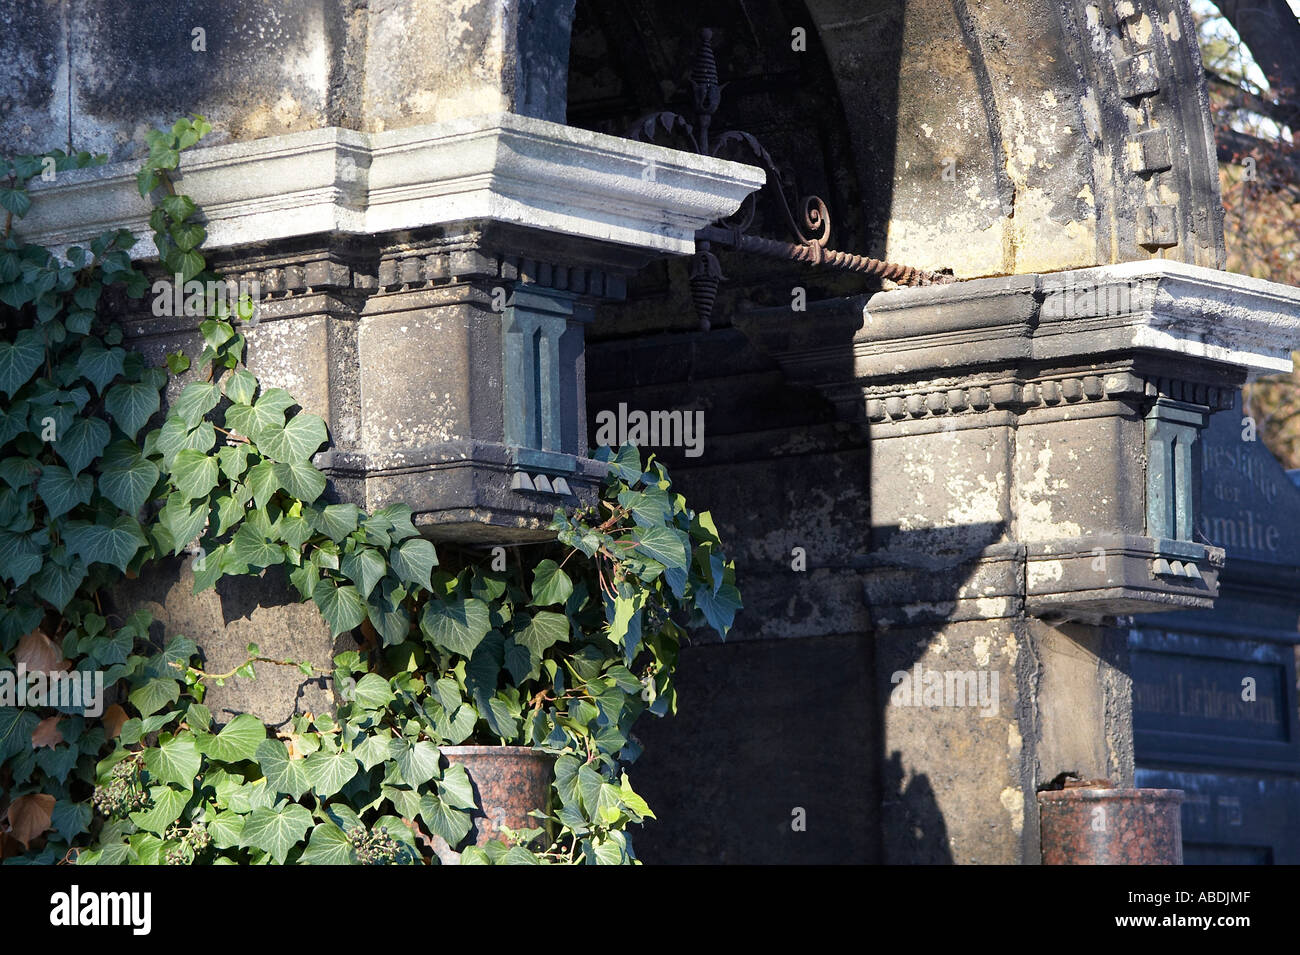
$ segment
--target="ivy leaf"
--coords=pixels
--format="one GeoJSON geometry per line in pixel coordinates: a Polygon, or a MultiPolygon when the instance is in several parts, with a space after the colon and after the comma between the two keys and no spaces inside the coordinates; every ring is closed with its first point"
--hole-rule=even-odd
{"type": "Polygon", "coordinates": [[[0,461],[0,476],[12,488],[17,490],[31,485],[38,475],[40,468],[40,464],[35,458],[21,457],[7,457],[0,461]]]}
{"type": "Polygon", "coordinates": [[[431,587],[431,571],[438,563],[434,545],[428,540],[416,537],[406,540],[398,547],[390,551],[389,556],[393,569],[401,580],[418,586],[428,591],[431,587]]]}
{"type": "Polygon", "coordinates": [[[435,794],[425,793],[420,800],[420,817],[433,833],[445,840],[451,846],[456,846],[466,837],[472,825],[472,817],[469,813],[449,805],[435,794]]]}
{"type": "Polygon", "coordinates": [[[626,859],[626,852],[618,839],[622,834],[617,830],[613,830],[608,833],[603,841],[596,843],[590,851],[595,858],[595,865],[622,865],[626,859]]]}
{"type": "Polygon", "coordinates": [[[312,787],[303,768],[301,760],[291,760],[285,744],[278,740],[266,739],[256,748],[255,757],[268,785],[275,791],[296,800],[312,787]]]}
{"type": "Polygon", "coordinates": [[[223,811],[217,813],[207,821],[207,828],[214,845],[218,848],[233,848],[238,846],[244,823],[245,817],[234,811],[223,811]]]}
{"type": "Polygon", "coordinates": [[[0,531],[0,577],[11,580],[15,587],[20,587],[34,574],[41,570],[44,560],[43,552],[38,544],[27,534],[14,534],[0,531]]]}
{"type": "MultiPolygon", "coordinates": [[[[190,703],[186,708],[185,721],[192,730],[205,733],[210,729],[212,721],[211,712],[207,707],[197,703],[190,703]]],[[[198,743],[200,751],[204,753],[202,742],[198,743]]]]}
{"type": "Polygon", "coordinates": [[[159,204],[168,216],[177,222],[181,222],[193,215],[197,208],[196,204],[186,195],[170,195],[163,198],[159,204]]]}
{"type": "Polygon", "coordinates": [[[223,446],[217,450],[217,458],[222,472],[232,481],[238,480],[242,477],[247,466],[247,460],[252,450],[248,444],[238,443],[239,444],[223,446]]]}
{"type": "Polygon", "coordinates": [[[356,744],[353,749],[353,754],[360,762],[363,769],[368,772],[375,766],[387,761],[390,757],[390,736],[388,730],[377,730],[364,737],[361,742],[356,744]]]}
{"type": "Polygon", "coordinates": [[[251,405],[258,383],[257,378],[245,369],[239,369],[230,374],[224,381],[225,396],[231,401],[241,405],[251,405]]]}
{"type": "Polygon", "coordinates": [[[459,688],[455,680],[447,677],[442,677],[435,682],[431,688],[433,694],[437,701],[449,712],[453,711],[461,702],[461,696],[459,688]]]}
{"type": "Polygon", "coordinates": [[[165,264],[172,273],[179,273],[183,282],[188,282],[203,270],[205,263],[203,256],[194,250],[183,251],[179,249],[174,249],[165,256],[165,264]]]}
{"type": "Polygon", "coordinates": [[[362,599],[368,598],[378,581],[384,577],[387,571],[387,565],[384,559],[376,549],[364,545],[342,559],[340,567],[341,572],[356,583],[362,599]]]}
{"type": "Polygon", "coordinates": [[[218,319],[208,319],[200,322],[200,331],[207,346],[214,351],[234,337],[235,333],[231,323],[218,319]]]}
{"type": "Polygon", "coordinates": [[[178,682],[174,679],[156,677],[131,692],[128,698],[132,706],[143,716],[147,717],[179,700],[180,690],[178,682]]]}
{"type": "Polygon", "coordinates": [[[144,762],[151,776],[163,783],[174,783],[191,790],[200,767],[200,755],[192,736],[184,735],[172,739],[155,747],[146,748],[144,752],[144,762]]]}
{"type": "Polygon", "coordinates": [[[88,802],[71,802],[60,799],[55,805],[51,818],[51,824],[65,842],[71,843],[75,837],[89,829],[92,817],[92,808],[88,802]]]}
{"type": "Polygon", "coordinates": [[[226,427],[255,440],[260,441],[262,432],[270,427],[284,427],[284,412],[296,403],[292,396],[285,390],[278,388],[272,388],[263,393],[253,405],[232,404],[225,412],[225,421],[226,427]]]}
{"type": "Polygon", "coordinates": [[[250,714],[238,714],[215,736],[200,737],[199,747],[203,753],[212,759],[232,763],[255,758],[261,743],[266,740],[266,729],[261,720],[250,714]]]}
{"type": "Polygon", "coordinates": [[[147,810],[130,814],[130,820],[141,829],[161,836],[180,816],[190,797],[190,793],[183,793],[169,786],[150,787],[149,794],[153,806],[147,810]]]}
{"type": "Polygon", "coordinates": [[[686,534],[675,528],[660,525],[649,527],[635,527],[632,532],[632,539],[637,541],[636,554],[651,557],[667,567],[682,570],[687,569],[689,548],[686,534]]]}
{"type": "Polygon", "coordinates": [[[123,371],[123,362],[126,354],[124,349],[117,347],[106,349],[99,342],[92,339],[84,345],[76,364],[78,371],[95,386],[97,392],[102,394],[109,383],[123,371]]]}
{"type": "Polygon", "coordinates": [[[170,410],[172,415],[180,418],[189,429],[196,428],[203,420],[205,415],[217,405],[221,396],[216,384],[211,382],[192,382],[187,384],[170,410]]]}
{"type": "Polygon", "coordinates": [[[140,548],[146,546],[148,542],[135,518],[125,514],[120,514],[110,523],[69,522],[64,529],[64,540],[70,553],[80,555],[87,564],[100,563],[108,564],[124,570],[140,548]]]}
{"type": "Polygon", "coordinates": [[[24,188],[7,187],[0,189],[0,208],[18,218],[24,217],[30,209],[31,200],[24,188]]]}
{"type": "Polygon", "coordinates": [[[105,399],[105,410],[110,414],[121,430],[131,438],[135,439],[139,431],[160,408],[160,392],[147,382],[122,382],[109,389],[105,399]]]}
{"type": "Polygon", "coordinates": [[[399,503],[385,506],[376,510],[371,516],[372,520],[382,523],[391,529],[391,536],[394,541],[399,541],[415,536],[418,532],[411,520],[413,511],[409,505],[399,503]]]}
{"type": "Polygon", "coordinates": [[[21,388],[43,364],[45,359],[45,346],[40,333],[33,329],[25,329],[18,332],[13,342],[0,342],[0,390],[11,396],[21,388]]]}
{"type": "Polygon", "coordinates": [[[332,636],[356,628],[365,618],[365,604],[355,587],[349,585],[340,587],[332,579],[325,577],[316,584],[312,594],[313,601],[317,604],[330,627],[332,636]]]}
{"type": "Polygon", "coordinates": [[[390,785],[381,785],[381,796],[390,800],[400,815],[410,819],[419,813],[419,794],[409,788],[390,785]]]}
{"type": "Polygon", "coordinates": [[[284,543],[296,551],[300,551],[305,543],[311,536],[312,532],[309,524],[303,517],[293,514],[286,514],[280,518],[279,534],[284,543]]]}
{"type": "Polygon", "coordinates": [[[275,464],[270,461],[262,461],[249,470],[246,479],[247,486],[251,489],[256,506],[260,509],[264,509],[273,496],[280,488],[280,481],[275,464]]]}
{"type": "Polygon", "coordinates": [[[46,561],[33,579],[33,586],[37,595],[60,611],[65,608],[87,575],[86,565],[80,558],[70,562],[51,559],[46,561]]]}
{"type": "Polygon", "coordinates": [[[618,596],[613,599],[613,615],[610,621],[609,638],[618,645],[624,647],[626,657],[630,660],[639,646],[641,638],[641,615],[645,601],[645,593],[637,591],[632,597],[618,596]]]}
{"type": "Polygon", "coordinates": [[[342,829],[332,822],[327,821],[319,824],[312,830],[307,847],[298,861],[305,865],[350,865],[356,863],[355,849],[342,829]]]}
{"type": "Polygon", "coordinates": [[[219,476],[219,464],[218,459],[198,450],[186,448],[179,451],[174,458],[172,466],[172,480],[179,491],[184,495],[186,500],[205,498],[217,483],[219,476]]]}
{"type": "Polygon", "coordinates": [[[437,786],[440,796],[450,805],[461,809],[472,810],[476,808],[472,785],[464,765],[454,764],[449,766],[442,776],[437,786]]]}
{"type": "Polygon", "coordinates": [[[640,491],[624,490],[618,494],[618,503],[631,511],[636,524],[647,527],[662,525],[672,519],[672,505],[667,492],[655,484],[640,491]]]}
{"type": "Polygon", "coordinates": [[[300,462],[276,462],[273,466],[278,483],[293,497],[306,503],[314,502],[326,488],[326,476],[310,463],[300,462]]]}
{"type": "Polygon", "coordinates": [[[139,192],[142,197],[147,197],[158,185],[162,176],[157,170],[147,167],[140,169],[137,174],[137,187],[139,192]]]}
{"type": "Polygon", "coordinates": [[[531,605],[546,606],[565,603],[573,591],[573,584],[569,577],[553,560],[548,559],[540,562],[534,570],[531,605]]]}
{"type": "Polygon", "coordinates": [[[315,415],[300,412],[283,425],[273,423],[262,429],[257,436],[259,449],[275,460],[287,463],[302,463],[308,461],[312,455],[328,438],[324,421],[315,415]]]}
{"type": "Polygon", "coordinates": [[[569,634],[569,624],[567,618],[562,614],[546,611],[539,611],[522,630],[516,630],[513,634],[514,640],[540,658],[546,649],[558,642],[567,642],[569,634]]]}
{"type": "Polygon", "coordinates": [[[537,665],[534,661],[534,654],[526,647],[519,644],[511,638],[507,638],[504,645],[504,656],[503,665],[509,672],[516,685],[523,683],[533,672],[535,666],[540,664],[540,657],[537,657],[537,665]]]}
{"type": "Polygon", "coordinates": [[[357,682],[353,694],[354,701],[365,710],[377,710],[383,708],[395,698],[388,681],[378,674],[370,673],[364,676],[357,682]]]}
{"type": "Polygon", "coordinates": [[[474,650],[491,628],[488,605],[476,598],[449,600],[435,598],[429,600],[424,606],[420,621],[421,630],[437,647],[468,657],[472,655],[474,650]]]}
{"type": "MultiPolygon", "coordinates": [[[[657,818],[643,798],[632,789],[626,771],[621,776],[620,801],[633,813],[640,818],[657,818]]],[[[639,822],[641,819],[633,819],[639,822]]]]}
{"type": "Polygon", "coordinates": [[[159,515],[160,525],[172,542],[171,553],[178,553],[200,535],[208,519],[209,509],[207,501],[188,502],[182,493],[174,492],[168,498],[159,515]]]}
{"type": "Polygon", "coordinates": [[[489,707],[488,702],[496,691],[498,679],[504,660],[504,638],[498,631],[492,631],[475,649],[466,667],[465,674],[466,687],[484,717],[488,716],[489,707]]]}
{"type": "MultiPolygon", "coordinates": [[[[198,648],[194,641],[182,635],[177,635],[168,641],[162,652],[154,657],[152,664],[153,672],[160,674],[174,675],[178,673],[177,667],[183,667],[188,665],[194,655],[198,652],[198,648]]],[[[147,617],[143,626],[147,628],[147,617]]]]}
{"type": "Polygon", "coordinates": [[[643,473],[639,453],[635,445],[625,444],[611,455],[609,450],[602,448],[597,453],[597,459],[603,459],[608,455],[608,468],[610,474],[630,483],[635,483],[639,481],[643,473]]]}
{"type": "Polygon", "coordinates": [[[265,539],[261,533],[253,527],[246,523],[241,525],[230,543],[229,552],[233,561],[257,568],[279,565],[284,561],[284,552],[279,544],[265,539]]]}
{"type": "Polygon", "coordinates": [[[358,528],[359,510],[355,504],[329,504],[319,512],[311,511],[310,519],[315,529],[336,542],[340,542],[358,528]]]}
{"type": "Polygon", "coordinates": [[[0,408],[0,445],[6,444],[15,437],[28,429],[29,409],[30,407],[26,401],[18,401],[10,404],[6,407],[0,408]]]}
{"type": "Polygon", "coordinates": [[[398,600],[393,599],[393,591],[398,585],[390,577],[383,581],[379,592],[373,593],[367,604],[367,614],[371,623],[382,637],[384,646],[392,646],[403,642],[409,634],[411,620],[407,611],[398,600]]]}
{"type": "Polygon", "coordinates": [[[197,223],[184,223],[173,227],[168,231],[172,240],[180,250],[187,252],[199,245],[207,238],[206,230],[197,223]]]}
{"type": "Polygon", "coordinates": [[[263,808],[255,809],[245,821],[241,835],[241,846],[265,850],[277,864],[283,863],[290,852],[313,825],[313,819],[307,809],[295,803],[291,803],[278,810],[263,808]]]}
{"type": "Polygon", "coordinates": [[[341,790],[358,772],[358,761],[352,753],[345,751],[330,753],[319,749],[304,760],[304,769],[316,795],[322,799],[328,798],[341,790]]]}
{"type": "Polygon", "coordinates": [[[708,586],[697,587],[694,592],[695,605],[704,615],[707,622],[721,636],[725,638],[733,623],[735,614],[743,606],[739,592],[733,583],[725,579],[715,595],[708,586]]]}
{"type": "Polygon", "coordinates": [[[578,805],[578,772],[580,765],[578,761],[574,756],[565,754],[559,757],[555,764],[555,788],[564,806],[569,807],[578,805]]]}
{"type": "Polygon", "coordinates": [[[446,710],[441,707],[433,707],[433,713],[436,732],[443,743],[449,745],[458,745],[470,736],[479,718],[475,710],[469,703],[457,706],[453,711],[446,710]],[[452,718],[448,718],[448,712],[453,712],[452,718]]]}
{"type": "Polygon", "coordinates": [[[94,485],[93,479],[88,473],[75,477],[65,468],[55,465],[47,465],[43,470],[36,488],[47,508],[47,521],[66,513],[79,504],[84,504],[89,501],[94,485]]]}
{"type": "Polygon", "coordinates": [[[423,740],[413,743],[403,740],[395,740],[390,745],[390,751],[402,780],[411,787],[416,788],[429,781],[438,771],[440,755],[438,748],[431,743],[423,740]]]}
{"type": "Polygon", "coordinates": [[[142,456],[136,446],[131,441],[121,441],[109,446],[101,460],[99,482],[99,492],[125,513],[135,515],[148,499],[160,476],[158,467],[142,456]]]}
{"type": "Polygon", "coordinates": [[[162,454],[164,467],[170,469],[175,456],[181,449],[190,448],[206,452],[211,450],[216,440],[216,432],[211,422],[203,421],[197,429],[190,429],[180,417],[173,415],[167,418],[159,430],[151,434],[156,434],[155,445],[156,451],[162,454]]]}
{"type": "Polygon", "coordinates": [[[600,799],[601,788],[604,784],[604,778],[589,764],[583,764],[579,769],[577,775],[577,786],[582,805],[590,818],[596,818],[600,799]]]}
{"type": "Polygon", "coordinates": [[[482,714],[491,731],[504,742],[513,739],[518,733],[518,707],[508,703],[498,695],[487,701],[487,707],[482,710],[482,714]]]}
{"type": "Polygon", "coordinates": [[[103,421],[97,418],[79,418],[54,442],[54,447],[72,473],[77,474],[102,453],[110,438],[110,427],[103,421]]]}

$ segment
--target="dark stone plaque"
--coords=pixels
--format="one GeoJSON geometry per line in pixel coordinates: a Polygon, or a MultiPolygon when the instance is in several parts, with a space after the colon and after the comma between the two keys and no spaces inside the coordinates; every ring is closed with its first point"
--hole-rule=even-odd
{"type": "Polygon", "coordinates": [[[1138,787],[1178,789],[1184,792],[1181,822],[1184,845],[1184,865],[1210,864],[1244,865],[1259,864],[1295,864],[1300,861],[1300,781],[1287,777],[1158,770],[1140,768],[1135,776],[1138,787]]]}
{"type": "Polygon", "coordinates": [[[1200,442],[1203,455],[1201,505],[1195,528],[1212,544],[1225,548],[1229,568],[1236,558],[1300,566],[1300,490],[1260,439],[1253,423],[1242,414],[1240,393],[1233,409],[1213,414],[1200,442]]]}
{"type": "Polygon", "coordinates": [[[1130,636],[1136,752],[1139,763],[1168,763],[1300,770],[1300,738],[1295,721],[1295,650],[1290,646],[1146,628],[1130,636]]]}

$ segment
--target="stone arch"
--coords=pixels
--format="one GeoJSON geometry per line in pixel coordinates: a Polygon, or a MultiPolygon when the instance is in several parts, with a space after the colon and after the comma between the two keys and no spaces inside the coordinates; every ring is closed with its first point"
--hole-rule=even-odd
{"type": "Polygon", "coordinates": [[[759,90],[793,110],[820,106],[818,140],[777,142],[805,176],[814,166],[847,163],[834,177],[840,213],[838,242],[848,247],[844,226],[857,251],[929,269],[951,268],[960,277],[1045,271],[1157,257],[1215,267],[1223,262],[1223,238],[1213,140],[1192,17],[1185,0],[1035,0],[1016,4],[949,0],[878,0],[868,5],[842,0],[749,4],[703,3],[688,12],[651,0],[630,4],[615,14],[578,0],[570,66],[569,123],[609,131],[636,106],[645,111],[664,106],[689,57],[690,43],[699,26],[715,26],[720,33],[720,60],[751,100],[759,90]],[[601,49],[595,31],[603,32],[604,74],[583,73],[583,55],[601,49]],[[801,25],[809,31],[807,54],[790,51],[790,30],[801,25]],[[857,206],[845,216],[845,199],[857,206]]]}

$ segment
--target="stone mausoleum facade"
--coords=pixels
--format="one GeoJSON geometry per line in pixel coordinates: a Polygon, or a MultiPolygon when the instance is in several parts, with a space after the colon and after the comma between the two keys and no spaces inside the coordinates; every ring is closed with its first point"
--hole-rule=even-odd
{"type": "MultiPolygon", "coordinates": [[[[431,539],[484,547],[538,538],[555,507],[588,497],[601,473],[591,449],[640,414],[662,426],[645,435],[695,505],[711,509],[735,559],[745,606],[726,645],[700,640],[681,654],[679,716],[645,728],[636,782],[661,817],[637,842],[647,862],[1039,863],[1038,793],[1069,776],[1184,790],[1183,833],[1187,861],[1296,862],[1300,848],[1296,646],[1299,491],[1243,424],[1239,388],[1254,375],[1288,370],[1300,337],[1300,290],[1226,273],[1215,150],[1187,0],[708,0],[688,5],[662,0],[326,0],[161,2],[15,0],[0,13],[0,149],[106,151],[111,163],[35,185],[24,234],[56,246],[115,225],[134,229],[141,258],[152,253],[134,173],[145,129],[197,111],[215,132],[183,159],[181,187],[203,207],[215,265],[260,288],[259,321],[247,330],[251,368],[327,419],[332,443],[316,457],[335,497],[372,508],[404,500],[431,539]]],[[[190,597],[191,568],[180,561],[118,595],[198,641],[218,668],[256,639],[266,652],[328,661],[336,647],[321,619],[273,576],[190,597]]],[[[332,705],[329,683],[272,672],[211,694],[217,719],[250,711],[273,722],[332,705]]],[[[198,341],[187,319],[153,315],[145,305],[122,317],[133,345],[154,359],[198,341]]]]}

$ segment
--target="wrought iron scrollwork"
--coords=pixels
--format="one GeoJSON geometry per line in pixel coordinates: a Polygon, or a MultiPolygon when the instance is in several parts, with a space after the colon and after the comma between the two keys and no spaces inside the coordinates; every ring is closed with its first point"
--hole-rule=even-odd
{"type": "Polygon", "coordinates": [[[756,194],[747,197],[735,214],[699,231],[689,274],[693,302],[703,330],[708,330],[721,281],[725,278],[713,249],[714,244],[741,251],[878,276],[906,285],[945,284],[956,280],[951,276],[830,249],[831,214],[825,201],[817,195],[805,195],[792,202],[787,194],[785,180],[775,160],[752,133],[731,129],[712,139],[712,126],[725,84],[720,83],[710,29],[702,29],[689,76],[693,119],[665,109],[641,117],[629,132],[630,137],[651,143],[660,133],[684,138],[696,153],[718,158],[743,151],[767,172],[766,194],[772,197],[794,241],[775,240],[748,234],[756,213],[756,194]]]}

